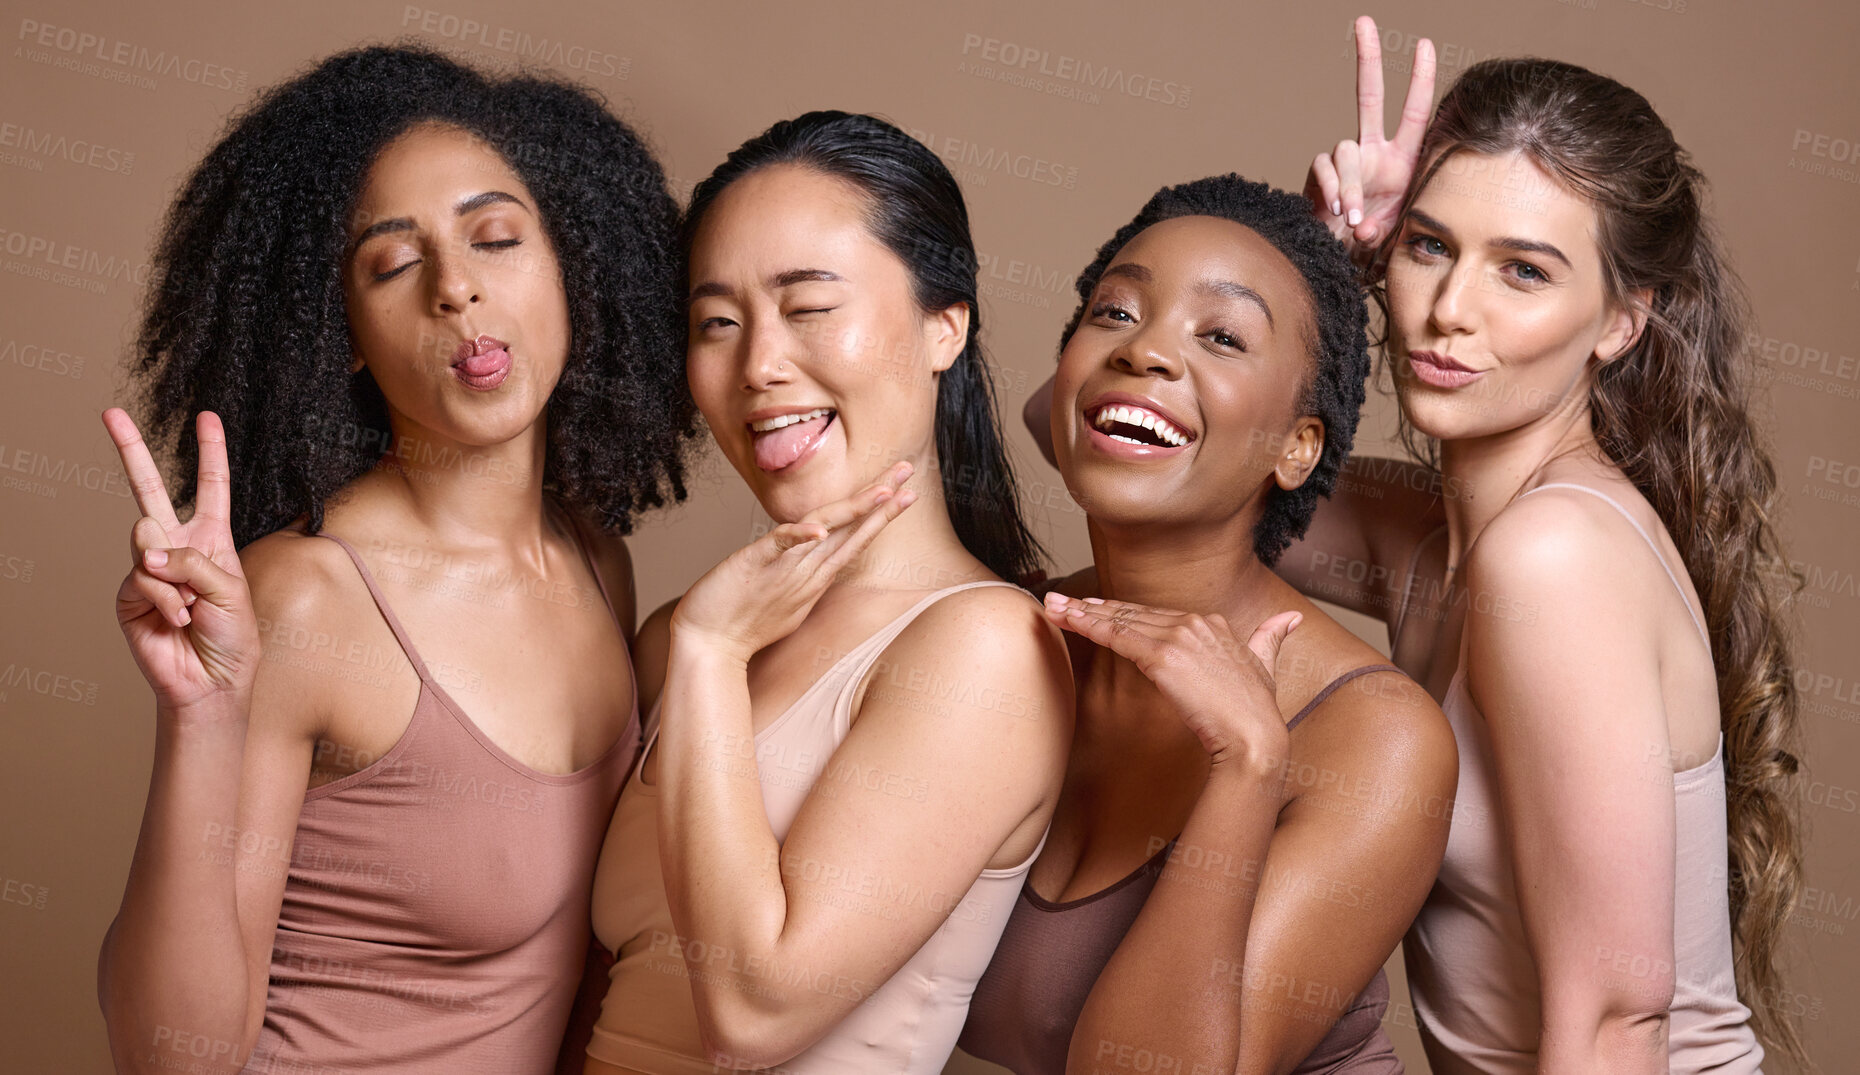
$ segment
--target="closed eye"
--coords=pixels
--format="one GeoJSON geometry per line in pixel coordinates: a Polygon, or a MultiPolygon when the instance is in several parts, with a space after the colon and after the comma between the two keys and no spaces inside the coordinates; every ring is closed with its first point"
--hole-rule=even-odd
{"type": "Polygon", "coordinates": [[[521,244],[522,240],[513,238],[502,240],[475,243],[474,246],[480,248],[488,248],[501,249],[514,247],[521,244]]]}
{"type": "Polygon", "coordinates": [[[374,274],[373,279],[377,282],[385,282],[402,274],[408,269],[420,263],[420,259],[415,259],[387,271],[374,274]]]}

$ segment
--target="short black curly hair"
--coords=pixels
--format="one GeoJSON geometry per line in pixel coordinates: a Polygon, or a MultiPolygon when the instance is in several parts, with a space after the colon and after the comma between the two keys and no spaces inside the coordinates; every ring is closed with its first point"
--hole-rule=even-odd
{"type": "Polygon", "coordinates": [[[1357,272],[1342,244],[1313,216],[1307,199],[1230,173],[1163,188],[1100,249],[1075,282],[1081,302],[1060,337],[1062,350],[1081,322],[1101,276],[1118,252],[1143,230],[1162,221],[1188,216],[1208,216],[1237,222],[1265,238],[1291,262],[1305,282],[1315,317],[1305,334],[1315,368],[1298,401],[1299,412],[1320,418],[1326,432],[1318,464],[1296,490],[1272,488],[1253,534],[1255,553],[1264,564],[1273,565],[1286,547],[1305,533],[1320,496],[1328,496],[1350,449],[1365,396],[1365,383],[1371,367],[1367,334],[1367,308],[1357,272]]]}
{"type": "Polygon", "coordinates": [[[354,374],[342,284],[350,218],[370,164],[387,144],[414,126],[437,122],[467,130],[498,150],[532,193],[561,269],[572,333],[566,366],[549,402],[544,488],[565,507],[604,529],[628,533],[635,512],[683,498],[686,452],[697,430],[685,379],[676,206],[658,162],[642,139],[587,89],[542,76],[488,77],[426,48],[378,45],[336,54],[268,92],[236,119],[189,177],[163,223],[133,362],[152,445],[164,446],[175,460],[177,504],[193,501],[196,448],[189,421],[197,410],[214,410],[224,422],[232,474],[233,535],[240,546],[305,515],[312,533],[321,528],[328,498],[379,461],[390,442],[385,400],[367,369],[354,374]]]}

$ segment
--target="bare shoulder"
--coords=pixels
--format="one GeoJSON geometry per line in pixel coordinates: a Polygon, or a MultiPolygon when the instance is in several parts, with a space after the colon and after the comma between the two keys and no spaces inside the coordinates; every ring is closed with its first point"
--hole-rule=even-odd
{"type": "Polygon", "coordinates": [[[1457,779],[1457,750],[1450,724],[1434,699],[1407,675],[1393,668],[1358,671],[1387,663],[1386,658],[1318,609],[1305,612],[1306,619],[1281,652],[1280,671],[1295,680],[1294,694],[1311,707],[1295,732],[1293,750],[1301,761],[1315,763],[1325,770],[1369,777],[1379,785],[1390,784],[1445,794],[1457,779]]]}
{"type": "Polygon", "coordinates": [[[1047,621],[1040,602],[1016,586],[977,587],[946,596],[923,611],[887,647],[883,658],[891,668],[929,683],[939,682],[978,698],[987,691],[1016,693],[1028,716],[1049,715],[1070,727],[1070,667],[1062,632],[1047,621]]]}
{"type": "Polygon", "coordinates": [[[349,648],[359,644],[397,655],[399,651],[354,563],[338,543],[285,529],[255,540],[240,551],[240,560],[250,588],[264,659],[260,666],[253,717],[289,733],[320,734],[324,718],[351,677],[344,677],[345,663],[355,660],[349,648]]]}
{"type": "Polygon", "coordinates": [[[238,555],[261,620],[268,615],[308,624],[356,611],[356,596],[370,600],[358,570],[346,551],[334,541],[291,530],[280,530],[251,542],[238,555]]]}
{"type": "Polygon", "coordinates": [[[1463,568],[1472,613],[1481,618],[1531,625],[1556,610],[1618,606],[1619,587],[1632,578],[1636,567],[1656,567],[1646,553],[1623,557],[1622,538],[1640,543],[1619,513],[1595,496],[1567,489],[1547,489],[1515,501],[1496,516],[1477,537],[1463,568]]]}

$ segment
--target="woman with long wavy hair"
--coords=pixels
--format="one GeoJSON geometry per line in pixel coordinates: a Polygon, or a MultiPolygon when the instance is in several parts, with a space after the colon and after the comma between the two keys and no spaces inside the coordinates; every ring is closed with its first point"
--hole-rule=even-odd
{"type": "Polygon", "coordinates": [[[639,737],[628,645],[633,623],[631,566],[619,537],[637,511],[682,494],[682,449],[692,431],[674,292],[676,209],[650,150],[590,92],[545,78],[493,79],[422,49],[372,48],[339,54],[269,91],[231,125],[188,179],[166,221],[136,355],[149,438],[198,470],[177,487],[182,523],[137,427],[122,410],[105,413],[142,507],[116,614],[156,698],[154,767],[136,855],[99,964],[99,993],[118,1070],[545,1072],[555,1063],[587,946],[589,893],[599,843],[639,737]]]}
{"type": "Polygon", "coordinates": [[[1764,1049],[1802,1059],[1777,963],[1778,934],[1800,885],[1795,696],[1790,671],[1774,473],[1751,413],[1740,358],[1746,305],[1702,207],[1704,180],[1647,100],[1621,83],[1565,62],[1497,59],[1467,68],[1427,123],[1432,47],[1423,45],[1396,137],[1383,139],[1380,57],[1371,20],[1357,26],[1362,135],[1315,159],[1307,190],[1318,216],[1361,252],[1386,320],[1386,352],[1409,438],[1425,464],[1359,459],[1278,570],[1306,592],[1388,620],[1393,659],[1442,700],[1460,747],[1458,806],[1439,882],[1408,938],[1409,978],[1434,1071],[1757,1071],[1764,1049]]]}

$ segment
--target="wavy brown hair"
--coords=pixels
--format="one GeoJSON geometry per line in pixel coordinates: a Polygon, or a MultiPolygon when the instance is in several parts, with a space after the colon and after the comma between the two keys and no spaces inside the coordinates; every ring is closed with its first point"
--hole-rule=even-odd
{"type": "MultiPolygon", "coordinates": [[[[1726,767],[1730,906],[1739,994],[1752,1009],[1751,1027],[1766,1045],[1803,1067],[1809,1066],[1777,964],[1780,934],[1802,885],[1798,700],[1791,668],[1787,606],[1793,580],[1774,525],[1779,494],[1773,465],[1751,415],[1743,346],[1749,306],[1701,206],[1705,179],[1647,100],[1621,83],[1568,63],[1529,58],[1486,60],[1467,69],[1441,101],[1427,133],[1408,204],[1455,153],[1522,154],[1594,207],[1606,287],[1613,302],[1645,314],[1645,328],[1627,352],[1598,368],[1587,402],[1598,444],[1656,510],[1683,558],[1704,607],[1718,684],[1726,767]]],[[[1407,442],[1431,461],[1434,453],[1404,421],[1407,442]]],[[[1377,301],[1387,312],[1385,282],[1374,267],[1377,301]]],[[[1399,227],[1385,241],[1379,268],[1399,227]]]]}

